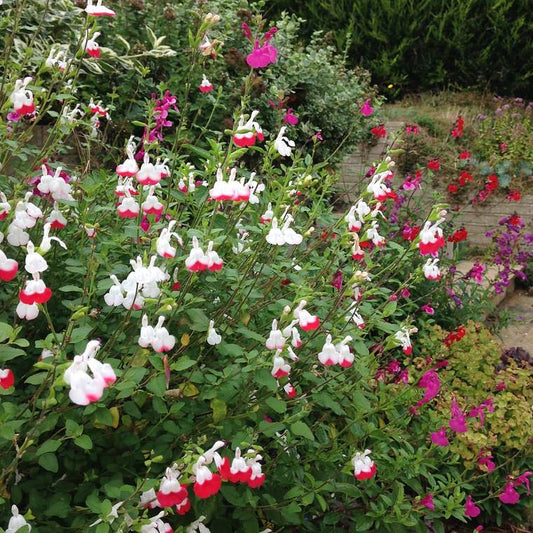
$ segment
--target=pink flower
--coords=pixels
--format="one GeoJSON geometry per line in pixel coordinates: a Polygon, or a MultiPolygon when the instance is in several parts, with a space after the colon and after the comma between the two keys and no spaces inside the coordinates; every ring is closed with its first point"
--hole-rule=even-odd
{"type": "Polygon", "coordinates": [[[430,315],[433,315],[435,312],[434,308],[431,307],[430,303],[428,303],[426,304],[420,308],[423,311],[430,315]]]}
{"type": "Polygon", "coordinates": [[[360,113],[364,116],[368,116],[372,115],[373,111],[373,109],[370,105],[370,99],[367,99],[363,104],[360,110],[360,113]]]}
{"type": "Polygon", "coordinates": [[[465,504],[465,516],[473,518],[478,517],[481,512],[480,508],[476,506],[472,500],[472,499],[471,495],[468,495],[465,504]]]}
{"type": "Polygon", "coordinates": [[[201,84],[200,83],[199,89],[201,92],[208,93],[212,91],[213,90],[213,86],[212,84],[205,75],[206,74],[203,74],[203,78],[201,84]]]}
{"type": "Polygon", "coordinates": [[[503,493],[499,495],[499,499],[502,503],[507,504],[515,504],[519,502],[520,496],[518,492],[514,488],[513,482],[508,482],[505,486],[503,493]]]}
{"type": "Polygon", "coordinates": [[[433,500],[433,495],[434,494],[430,493],[423,498],[419,501],[419,505],[423,506],[433,511],[435,510],[435,506],[433,500]]]}
{"type": "Polygon", "coordinates": [[[449,421],[449,428],[459,433],[463,433],[467,431],[466,421],[466,417],[463,413],[454,398],[451,404],[451,418],[449,421]]]}
{"type": "Polygon", "coordinates": [[[437,373],[433,370],[429,370],[423,374],[419,381],[418,386],[425,389],[424,396],[417,404],[419,406],[432,400],[438,393],[440,389],[440,381],[437,373]]]}
{"type": "Polygon", "coordinates": [[[440,430],[436,432],[432,432],[431,435],[431,439],[432,443],[438,445],[436,446],[444,447],[448,446],[450,444],[449,441],[446,436],[446,430],[445,426],[442,426],[440,430]]]}
{"type": "Polygon", "coordinates": [[[495,464],[492,460],[493,456],[490,452],[490,450],[484,451],[486,450],[482,450],[479,454],[478,459],[477,461],[478,465],[486,467],[486,469],[489,473],[495,469],[495,464]]]}
{"type": "Polygon", "coordinates": [[[286,113],[283,119],[283,122],[292,125],[296,125],[299,121],[298,117],[296,117],[293,113],[292,115],[292,110],[290,107],[286,112],[286,113]]]}
{"type": "Polygon", "coordinates": [[[530,493],[530,487],[529,476],[533,475],[533,472],[529,471],[527,471],[515,478],[515,485],[519,486],[520,485],[525,484],[527,488],[527,494],[529,497],[530,493]]]}
{"type": "Polygon", "coordinates": [[[251,53],[247,56],[246,61],[249,66],[253,68],[263,68],[277,61],[277,49],[267,41],[262,47],[259,43],[259,40],[256,40],[255,43],[254,48],[251,53]]]}

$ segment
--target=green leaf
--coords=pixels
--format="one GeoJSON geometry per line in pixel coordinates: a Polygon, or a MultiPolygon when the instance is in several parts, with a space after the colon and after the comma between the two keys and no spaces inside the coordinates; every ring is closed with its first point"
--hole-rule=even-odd
{"type": "Polygon", "coordinates": [[[46,441],[41,445],[37,451],[36,455],[39,456],[44,455],[42,454],[54,452],[61,446],[62,442],[63,441],[50,439],[46,441]]]}
{"type": "Polygon", "coordinates": [[[397,301],[389,301],[385,306],[382,314],[383,318],[393,315],[396,310],[397,306],[397,301]]]}
{"type": "Polygon", "coordinates": [[[57,473],[59,469],[59,465],[56,456],[52,453],[45,453],[44,455],[40,456],[38,461],[39,465],[43,467],[44,469],[54,473],[57,473]]]}
{"type": "Polygon", "coordinates": [[[76,344],[82,341],[87,340],[89,335],[93,329],[93,327],[89,325],[83,325],[73,329],[70,340],[70,344],[76,344]]]}
{"type": "Polygon", "coordinates": [[[187,369],[195,365],[196,365],[197,362],[188,358],[187,356],[183,356],[178,359],[177,362],[171,365],[172,370],[178,371],[182,371],[187,369]]]}
{"type": "Polygon", "coordinates": [[[309,440],[314,440],[314,436],[309,426],[302,421],[298,421],[291,424],[290,429],[294,435],[303,437],[309,440]]]}
{"type": "Polygon", "coordinates": [[[67,419],[65,423],[65,433],[67,437],[76,437],[80,436],[83,432],[83,427],[74,421],[70,419],[67,419]]]}
{"type": "Polygon", "coordinates": [[[265,404],[278,413],[282,413],[286,412],[287,408],[286,402],[285,402],[274,397],[271,397],[265,400],[265,404]]]}
{"type": "Polygon", "coordinates": [[[213,398],[210,403],[213,413],[213,419],[214,423],[218,423],[226,417],[227,411],[227,407],[226,403],[222,400],[217,398],[213,398]]]}
{"type": "Polygon", "coordinates": [[[13,328],[9,325],[5,323],[1,322],[0,323],[0,342],[2,342],[5,340],[10,338],[12,334],[13,330],[13,328]]]}
{"type": "Polygon", "coordinates": [[[191,330],[203,332],[208,330],[209,320],[208,318],[202,309],[193,308],[185,311],[185,312],[189,317],[191,321],[189,326],[191,330]]]}
{"type": "Polygon", "coordinates": [[[258,370],[254,375],[254,380],[260,385],[262,385],[272,392],[276,392],[278,389],[277,381],[273,377],[268,369],[263,368],[258,370]]]}
{"type": "Polygon", "coordinates": [[[146,388],[148,391],[152,392],[155,396],[162,397],[164,396],[166,389],[166,383],[165,378],[162,374],[153,378],[147,383],[146,388]]]}
{"type": "Polygon", "coordinates": [[[5,362],[13,359],[17,357],[25,355],[24,350],[12,346],[2,345],[0,347],[0,362],[5,362]]]}
{"type": "Polygon", "coordinates": [[[88,435],[84,434],[74,439],[74,444],[83,449],[88,450],[92,449],[93,445],[91,438],[88,435]]]}

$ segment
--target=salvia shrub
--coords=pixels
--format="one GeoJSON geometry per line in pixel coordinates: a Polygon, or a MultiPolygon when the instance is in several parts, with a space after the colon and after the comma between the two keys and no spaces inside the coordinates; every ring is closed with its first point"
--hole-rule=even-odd
{"type": "MultiPolygon", "coordinates": [[[[409,531],[443,530],[446,520],[520,521],[531,473],[523,467],[528,445],[520,432],[507,433],[506,411],[512,406],[522,415],[525,391],[513,388],[470,392],[467,370],[452,358],[458,345],[474,342],[474,326],[456,325],[447,332],[431,329],[431,294],[443,289],[442,248],[456,234],[441,203],[406,221],[395,189],[409,186],[394,187],[392,153],[369,173],[357,202],[342,216],[334,216],[327,198],[335,177],[317,150],[324,138],[316,132],[307,143],[299,141],[297,125],[289,118],[272,129],[263,128],[261,113],[250,104],[256,78],[283,61],[281,31],[254,17],[245,25],[247,73],[235,74],[243,92],[226,125],[214,119],[212,93],[224,94],[224,81],[206,72],[220,59],[223,43],[213,37],[224,24],[219,15],[197,7],[184,51],[165,46],[154,30],[151,49],[106,59],[120,72],[126,62],[175,57],[188,65],[188,82],[181,86],[160,83],[142,103],[143,117],[132,126],[133,135],[115,146],[104,142],[110,121],[127,121],[102,98],[84,96],[107,53],[97,40],[115,32],[121,6],[108,7],[99,0],[77,8],[70,3],[40,6],[43,25],[25,27],[23,5],[2,6],[2,24],[14,24],[4,48],[0,132],[0,303],[0,503],[5,531],[41,531],[252,532],[297,528],[302,530],[409,531]],[[63,47],[31,48],[51,16],[58,18],[62,9],[69,23],[63,47]],[[486,443],[481,462],[461,453],[463,439],[486,443]],[[497,436],[485,437],[495,418],[500,417],[497,436]],[[66,149],[76,144],[78,160],[66,149]]],[[[359,103],[358,120],[371,126],[376,104],[370,93],[359,103]]],[[[516,383],[525,381],[527,371],[518,368],[516,383]]],[[[434,170],[423,169],[414,188],[434,170]]]]}

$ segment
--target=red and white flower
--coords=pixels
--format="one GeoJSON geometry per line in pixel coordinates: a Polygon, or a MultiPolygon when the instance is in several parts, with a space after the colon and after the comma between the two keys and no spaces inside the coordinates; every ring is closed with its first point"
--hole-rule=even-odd
{"type": "Polygon", "coordinates": [[[392,178],[393,174],[390,170],[388,170],[373,175],[370,183],[367,187],[367,192],[372,193],[377,201],[381,202],[394,195],[391,189],[384,183],[386,179],[392,178]]]}
{"type": "Polygon", "coordinates": [[[10,99],[13,104],[14,112],[21,116],[34,114],[35,110],[35,106],[33,94],[31,90],[27,89],[28,84],[34,79],[31,77],[24,77],[26,78],[16,80],[14,89],[10,95],[10,99]]]}
{"type": "Polygon", "coordinates": [[[410,328],[404,325],[399,331],[395,333],[394,337],[397,342],[399,342],[402,347],[404,354],[409,355],[412,353],[412,346],[410,338],[410,333],[415,333],[417,330],[417,328],[410,328]]]}
{"type": "Polygon", "coordinates": [[[203,74],[202,79],[202,81],[199,87],[199,90],[204,93],[208,93],[212,91],[213,90],[213,86],[211,82],[208,79],[205,74],[203,74]]]}
{"type": "Polygon", "coordinates": [[[156,248],[157,252],[161,257],[168,258],[174,258],[176,253],[176,248],[170,245],[170,241],[172,237],[176,238],[181,247],[184,244],[181,238],[176,232],[172,231],[174,227],[177,223],[174,219],[169,223],[168,228],[163,228],[156,242],[156,248]]]}
{"type": "Polygon", "coordinates": [[[423,267],[423,272],[426,279],[431,280],[441,280],[441,274],[440,270],[438,266],[439,258],[432,258],[434,259],[429,258],[426,262],[423,267]]]}
{"type": "Polygon", "coordinates": [[[376,466],[373,460],[369,456],[371,450],[366,449],[363,453],[357,452],[354,456],[351,461],[354,468],[354,477],[358,480],[364,480],[369,479],[375,476],[376,472],[376,466]]]}
{"type": "Polygon", "coordinates": [[[20,291],[19,296],[20,302],[21,302],[27,305],[40,304],[44,304],[51,298],[52,294],[51,289],[47,287],[42,279],[41,280],[38,273],[33,275],[33,279],[26,281],[24,289],[20,291]]]}
{"type": "Polygon", "coordinates": [[[291,367],[285,360],[281,355],[282,350],[276,350],[273,360],[273,367],[271,371],[271,375],[277,379],[288,376],[291,370],[291,367]]]}
{"type": "Polygon", "coordinates": [[[272,208],[272,204],[268,203],[267,209],[263,215],[261,215],[260,220],[261,223],[264,224],[271,222],[274,215],[272,208]]]}
{"type": "Polygon", "coordinates": [[[128,190],[125,190],[125,195],[121,199],[117,207],[117,211],[120,218],[137,218],[140,212],[140,208],[138,202],[133,198],[131,196],[128,190]]]}
{"type": "Polygon", "coordinates": [[[87,4],[85,10],[88,15],[97,17],[104,16],[114,17],[116,14],[112,9],[108,8],[102,4],[102,0],[97,0],[97,4],[94,4],[94,0],[87,0],[87,4]]]}
{"type": "Polygon", "coordinates": [[[220,490],[221,484],[221,478],[219,474],[211,472],[208,467],[214,460],[217,467],[221,466],[223,461],[217,450],[226,445],[224,441],[217,441],[212,448],[199,457],[193,467],[193,471],[195,478],[193,489],[197,497],[204,499],[216,494],[220,490]]]}
{"type": "Polygon", "coordinates": [[[0,387],[6,390],[10,388],[14,385],[14,376],[13,372],[9,369],[0,369],[0,387]]]}
{"type": "Polygon", "coordinates": [[[362,224],[364,221],[364,217],[370,214],[371,210],[367,203],[363,200],[359,199],[355,205],[351,207],[349,211],[345,217],[345,221],[347,222],[349,231],[358,232],[361,228],[362,224]]]}
{"type": "Polygon", "coordinates": [[[177,468],[177,465],[173,464],[172,468],[167,468],[164,476],[161,482],[159,490],[157,493],[157,501],[161,507],[170,507],[182,504],[188,497],[187,489],[179,482],[180,473],[177,468]]]}
{"type": "Polygon", "coordinates": [[[149,154],[145,153],[141,167],[137,173],[136,176],[137,181],[142,185],[155,185],[159,183],[162,177],[161,170],[156,167],[155,165],[150,162],[149,154]]]}
{"type": "Polygon", "coordinates": [[[311,315],[308,311],[304,309],[307,304],[307,300],[302,300],[298,305],[294,311],[294,318],[299,321],[299,325],[302,329],[306,331],[310,331],[318,328],[320,324],[319,318],[315,315],[311,315]]]}
{"type": "Polygon", "coordinates": [[[233,136],[233,140],[236,145],[240,147],[246,147],[253,146],[258,138],[261,142],[264,138],[261,127],[259,125],[255,120],[260,111],[254,110],[251,114],[250,118],[245,122],[244,116],[242,114],[238,123],[236,132],[233,136]]]}
{"type": "Polygon", "coordinates": [[[136,175],[139,170],[139,168],[134,156],[135,144],[132,136],[129,140],[126,149],[127,158],[124,163],[120,164],[116,167],[116,172],[119,176],[124,177],[132,177],[136,175]]]}
{"type": "Polygon", "coordinates": [[[266,342],[266,348],[270,350],[281,350],[284,348],[286,340],[281,330],[278,329],[278,323],[275,318],[272,323],[272,328],[270,332],[269,336],[266,342]]]}
{"type": "Polygon", "coordinates": [[[209,241],[206,253],[206,257],[208,261],[208,267],[207,265],[208,270],[213,271],[220,271],[223,267],[223,261],[218,254],[213,248],[214,243],[213,241],[209,241]]]}
{"type": "Polygon", "coordinates": [[[54,202],[54,206],[52,211],[49,216],[45,220],[47,224],[50,224],[51,229],[62,229],[66,227],[67,223],[67,219],[59,209],[57,202],[54,202]]]}
{"type": "Polygon", "coordinates": [[[0,191],[0,220],[4,220],[7,216],[11,210],[11,206],[7,200],[7,199],[4,193],[0,191]]]}
{"type": "Polygon", "coordinates": [[[222,479],[231,481],[232,483],[236,483],[240,482],[244,483],[248,483],[252,474],[252,469],[246,462],[245,458],[241,456],[241,451],[238,446],[235,451],[235,456],[230,466],[227,458],[224,458],[219,468],[222,479]]]}
{"type": "Polygon", "coordinates": [[[141,206],[142,210],[145,215],[161,215],[165,207],[154,194],[155,186],[151,186],[149,189],[148,196],[144,201],[141,206]]]}
{"type": "Polygon", "coordinates": [[[205,254],[199,246],[198,239],[195,235],[192,240],[193,247],[192,248],[187,259],[185,261],[185,265],[188,270],[192,272],[199,272],[208,269],[209,263],[209,258],[205,254]]]}
{"type": "Polygon", "coordinates": [[[13,259],[9,259],[4,252],[0,249],[0,280],[5,281],[11,281],[16,275],[18,271],[18,262],[13,259]]]}
{"type": "Polygon", "coordinates": [[[339,361],[339,355],[332,341],[332,336],[328,334],[325,342],[321,350],[318,355],[319,361],[326,366],[336,365],[339,361]]]}
{"type": "Polygon", "coordinates": [[[85,50],[88,55],[96,59],[100,59],[101,53],[99,45],[96,40],[101,34],[100,32],[96,32],[89,38],[87,38],[85,45],[85,50]]]}
{"type": "Polygon", "coordinates": [[[445,242],[442,229],[439,226],[446,220],[443,218],[439,218],[433,225],[430,221],[426,221],[419,235],[420,240],[418,245],[421,256],[430,254],[435,256],[441,247],[445,246],[445,242]]]}
{"type": "Polygon", "coordinates": [[[88,342],[85,351],[81,354],[75,356],[73,362],[66,370],[64,374],[64,380],[70,386],[69,397],[76,405],[87,405],[100,399],[103,394],[103,390],[116,381],[116,376],[112,367],[107,363],[102,363],[95,358],[95,356],[100,347],[100,341],[94,340],[88,342]],[[88,370],[92,372],[92,377],[89,375],[88,370]]]}

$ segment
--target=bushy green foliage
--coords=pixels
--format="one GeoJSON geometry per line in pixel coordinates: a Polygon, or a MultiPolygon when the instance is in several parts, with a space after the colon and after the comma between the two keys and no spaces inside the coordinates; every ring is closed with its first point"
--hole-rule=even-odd
{"type": "Polygon", "coordinates": [[[321,30],[327,33],[340,50],[347,49],[354,64],[360,64],[369,69],[383,91],[391,83],[390,95],[436,88],[465,87],[478,87],[509,95],[532,96],[530,79],[533,72],[532,45],[528,35],[532,29],[529,4],[528,0],[494,2],[490,0],[453,0],[446,2],[435,0],[424,0],[417,2],[402,0],[371,1],[325,0],[310,2],[303,0],[271,0],[271,10],[276,14],[284,10],[297,14],[307,20],[306,32],[321,30]]]}
{"type": "MultiPolygon", "coordinates": [[[[249,147],[238,147],[239,115],[251,116],[257,70],[232,74],[243,95],[226,113],[232,119],[225,128],[212,120],[217,98],[198,104],[192,95],[206,63],[200,44],[208,31],[215,35],[217,21],[198,8],[187,39],[187,75],[178,111],[167,82],[152,86],[154,96],[137,103],[142,113],[130,149],[153,162],[165,159],[168,169],[150,171],[160,179],[160,187],[143,186],[139,172],[131,182],[117,181],[114,169],[124,161],[124,143],[106,144],[102,132],[105,112],[92,112],[84,93],[95,82],[80,48],[85,28],[72,26],[74,41],[65,68],[39,69],[46,58],[36,52],[22,70],[9,70],[19,61],[6,52],[6,96],[0,95],[0,115],[10,119],[0,123],[0,169],[2,242],[0,300],[0,500],[3,526],[14,503],[38,533],[58,530],[154,532],[149,522],[159,512],[140,503],[141,494],[160,487],[166,468],[176,464],[193,506],[183,517],[173,505],[159,515],[181,533],[202,515],[213,533],[275,529],[425,532],[428,524],[440,531],[450,516],[464,522],[465,494],[484,489],[456,453],[434,448],[429,435],[441,413],[428,406],[417,416],[415,407],[422,397],[420,378],[439,358],[420,360],[419,340],[430,323],[419,308],[440,286],[426,284],[419,239],[403,240],[400,221],[387,223],[395,209],[394,194],[382,181],[387,200],[365,182],[360,193],[372,209],[360,216],[361,233],[349,228],[344,217],[333,216],[327,197],[335,178],[315,143],[288,145],[296,129],[289,130],[285,140],[276,137],[279,125],[249,147]],[[265,481],[259,488],[225,479],[218,494],[202,499],[192,487],[200,478],[197,469],[208,462],[207,451],[215,441],[225,441],[219,452],[231,462],[239,447],[248,458],[260,452],[265,481]],[[82,352],[93,345],[95,360],[108,365],[105,390],[97,363],[86,377],[101,388],[79,397],[82,352]],[[26,89],[36,101],[35,113],[13,114],[12,92],[23,75],[34,74],[26,89]],[[351,458],[369,447],[378,475],[366,480],[355,479],[351,458]],[[44,159],[53,174],[64,161],[61,153],[72,138],[80,145],[81,160],[66,166],[70,182],[49,175],[44,159]],[[324,364],[317,355],[326,350],[329,334],[333,342],[349,345],[345,366],[324,364]],[[250,200],[214,194],[215,186],[231,182],[231,167],[250,200]],[[163,320],[173,346],[156,348],[147,325],[163,320]],[[279,353],[266,344],[275,321],[289,332],[279,353]],[[44,221],[60,210],[67,226],[51,230],[57,241],[46,243],[44,221]],[[50,300],[29,304],[31,282],[45,282],[50,300]],[[161,216],[141,214],[150,195],[162,202],[161,216]],[[36,123],[46,124],[45,146],[30,146],[36,123]],[[53,198],[41,186],[48,180],[70,192],[53,198]],[[419,502],[426,493],[434,493],[436,509],[430,513],[419,502]],[[195,241],[211,258],[190,263],[195,241]],[[364,246],[363,262],[353,262],[354,244],[364,246]],[[20,269],[11,279],[5,273],[13,257],[20,269]],[[293,326],[303,342],[294,341],[294,356],[288,349],[293,326]],[[175,249],[160,248],[165,229],[175,249]],[[316,321],[303,320],[303,300],[316,321]],[[274,241],[275,218],[285,243],[274,241]],[[284,372],[275,373],[278,357],[284,357],[284,372]],[[21,218],[27,234],[19,243],[21,218]],[[71,115],[78,103],[85,116],[71,115]],[[409,287],[416,299],[404,295],[409,287]]],[[[173,58],[153,31],[153,47],[137,57],[115,57],[116,63],[142,73],[146,60],[173,58]]],[[[444,204],[436,204],[410,222],[442,222],[444,204]]],[[[374,171],[384,179],[395,163],[388,157],[374,171]]],[[[509,510],[497,501],[497,491],[484,494],[507,519],[509,510]]],[[[98,21],[98,28],[111,36],[117,22],[98,21]]],[[[116,120],[127,122],[129,113],[117,105],[116,120]]],[[[70,3],[65,9],[83,20],[85,16],[70,3]]]]}

